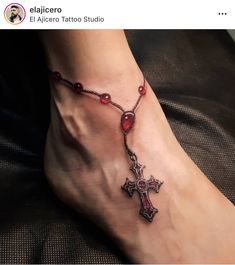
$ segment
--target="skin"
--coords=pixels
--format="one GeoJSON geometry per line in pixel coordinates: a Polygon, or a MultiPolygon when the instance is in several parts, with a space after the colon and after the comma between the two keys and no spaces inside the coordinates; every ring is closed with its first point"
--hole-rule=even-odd
{"type": "Polygon", "coordinates": [[[11,8],[11,15],[14,19],[15,18],[17,17],[19,13],[19,9],[17,8],[11,8]]]}
{"type": "MultiPolygon", "coordinates": [[[[136,113],[136,121],[134,129],[128,135],[129,146],[138,154],[140,164],[147,165],[144,173],[146,178],[152,175],[164,182],[158,194],[150,193],[151,201],[159,210],[152,223],[148,223],[138,215],[140,204],[137,193],[130,200],[119,187],[124,184],[126,177],[134,179],[129,169],[129,161],[123,146],[123,139],[120,130],[120,112],[113,108],[99,103],[97,99],[83,95],[79,97],[62,84],[51,82],[51,123],[48,133],[45,151],[45,172],[56,194],[66,203],[95,222],[111,236],[132,262],[139,263],[235,263],[234,241],[235,237],[235,207],[208,179],[186,154],[176,139],[170,127],[158,101],[149,84],[147,82],[147,92],[136,113]]],[[[41,35],[48,58],[48,62],[50,67],[59,71],[68,79],[82,82],[85,88],[94,88],[98,92],[107,92],[111,94],[114,101],[120,104],[127,110],[133,107],[138,96],[137,88],[142,82],[142,74],[129,48],[123,30],[85,30],[71,31],[67,30],[45,32],[41,35]]]]}

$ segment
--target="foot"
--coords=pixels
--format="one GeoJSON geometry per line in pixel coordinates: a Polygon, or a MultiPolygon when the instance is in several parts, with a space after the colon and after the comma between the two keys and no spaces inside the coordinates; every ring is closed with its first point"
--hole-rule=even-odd
{"type": "MultiPolygon", "coordinates": [[[[120,125],[121,112],[109,105],[103,105],[95,98],[85,95],[77,95],[61,84],[57,83],[52,85],[51,116],[51,124],[48,132],[45,153],[45,171],[49,181],[55,192],[63,201],[107,231],[131,260],[137,263],[227,263],[235,262],[234,246],[235,230],[235,208],[217,189],[191,160],[178,143],[170,127],[158,101],[149,84],[147,82],[147,93],[144,97],[136,112],[136,121],[133,129],[128,135],[128,143],[130,147],[137,155],[140,163],[146,166],[143,173],[147,180],[151,175],[165,183],[161,187],[159,193],[150,192],[150,198],[154,207],[159,210],[152,222],[148,223],[139,213],[140,207],[140,200],[136,192],[131,199],[121,188],[127,178],[136,180],[130,169],[130,161],[125,151],[120,125]]],[[[111,83],[101,85],[92,83],[98,92],[108,92],[112,94],[113,101],[122,105],[126,111],[132,108],[138,96],[137,88],[142,82],[142,76],[139,70],[129,79],[122,76],[111,83]],[[122,87],[119,90],[112,84],[117,84],[122,87]],[[121,95],[112,91],[125,91],[121,95]],[[122,89],[127,87],[134,88],[127,91],[122,89]]]]}

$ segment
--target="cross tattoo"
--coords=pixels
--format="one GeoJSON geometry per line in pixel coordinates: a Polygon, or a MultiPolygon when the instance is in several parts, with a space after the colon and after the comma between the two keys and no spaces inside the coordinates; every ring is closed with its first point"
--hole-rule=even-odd
{"type": "Polygon", "coordinates": [[[135,175],[136,179],[135,181],[130,181],[127,177],[125,183],[121,188],[125,191],[126,191],[129,196],[132,197],[134,193],[134,191],[137,191],[140,197],[141,203],[140,213],[147,221],[152,222],[153,219],[155,215],[158,211],[158,209],[154,208],[150,200],[148,192],[149,190],[153,190],[158,193],[163,182],[160,182],[162,181],[156,179],[152,176],[147,180],[145,179],[143,173],[143,169],[146,167],[138,163],[136,156],[135,158],[132,162],[130,169],[133,173],[135,175]]]}

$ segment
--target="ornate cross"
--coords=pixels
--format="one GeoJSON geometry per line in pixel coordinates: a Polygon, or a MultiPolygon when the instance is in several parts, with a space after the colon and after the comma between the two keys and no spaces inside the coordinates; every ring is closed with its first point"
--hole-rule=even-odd
{"type": "Polygon", "coordinates": [[[155,215],[158,211],[156,208],[154,208],[150,200],[148,192],[149,190],[153,190],[158,193],[163,182],[160,181],[156,179],[152,176],[147,180],[144,178],[143,173],[143,169],[146,167],[138,163],[136,156],[135,156],[131,166],[130,169],[134,174],[136,178],[136,180],[134,181],[130,181],[127,177],[125,183],[122,187],[123,190],[127,192],[130,197],[132,197],[134,193],[134,191],[137,191],[140,197],[141,203],[140,214],[146,219],[151,223],[155,215]]]}

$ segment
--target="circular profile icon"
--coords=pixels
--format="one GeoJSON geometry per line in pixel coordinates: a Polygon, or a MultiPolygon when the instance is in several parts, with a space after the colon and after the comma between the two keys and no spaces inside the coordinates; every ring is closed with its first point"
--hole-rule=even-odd
{"type": "Polygon", "coordinates": [[[5,8],[4,15],[6,20],[13,25],[17,25],[21,23],[22,23],[25,18],[26,14],[24,7],[20,4],[16,3],[11,3],[5,8]]]}

